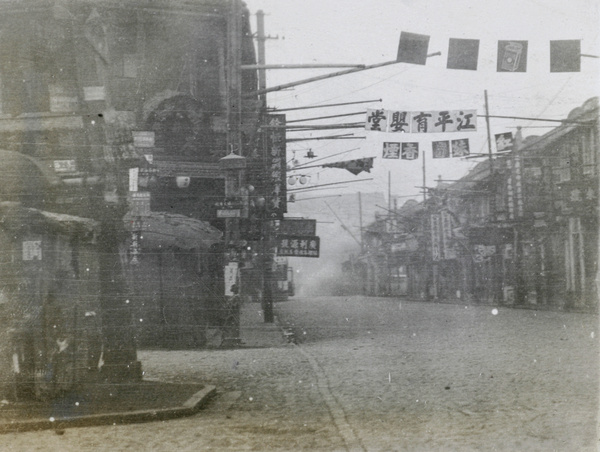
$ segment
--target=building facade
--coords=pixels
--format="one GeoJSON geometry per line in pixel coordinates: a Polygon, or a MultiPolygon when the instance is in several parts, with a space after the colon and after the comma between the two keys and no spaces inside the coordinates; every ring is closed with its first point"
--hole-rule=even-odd
{"type": "Polygon", "coordinates": [[[515,148],[512,152],[499,153],[475,166],[467,175],[452,183],[438,182],[425,202],[410,201],[410,205],[381,217],[366,229],[367,246],[352,266],[346,264],[347,268],[358,268],[357,276],[362,278],[365,293],[372,295],[402,295],[422,299],[440,299],[522,306],[539,306],[559,309],[596,310],[598,306],[598,153],[598,98],[592,98],[571,112],[560,125],[544,135],[521,140],[521,131],[517,132],[515,148]],[[405,277],[406,286],[391,283],[405,277]]]}
{"type": "MultiPolygon", "coordinates": [[[[226,222],[217,217],[215,204],[224,198],[225,177],[217,162],[234,147],[239,155],[255,145],[259,102],[251,97],[241,100],[241,93],[256,91],[256,71],[240,71],[241,62],[255,63],[247,11],[238,0],[165,1],[137,0],[122,2],[107,0],[94,1],[0,0],[0,140],[0,149],[26,156],[57,180],[54,192],[30,189],[42,179],[29,177],[27,168],[16,174],[20,193],[30,194],[27,206],[97,222],[98,279],[104,346],[104,371],[118,379],[142,376],[136,354],[137,329],[132,328],[132,313],[143,309],[143,299],[129,297],[136,283],[130,271],[143,249],[143,231],[148,231],[144,216],[153,211],[197,221],[184,232],[196,231],[201,240],[213,241],[226,222]]],[[[170,244],[168,254],[183,262],[190,249],[170,244]]],[[[186,297],[187,289],[179,287],[164,303],[186,297]]],[[[187,266],[180,273],[187,278],[199,274],[187,266]]],[[[207,254],[208,244],[193,252],[207,254]]],[[[15,200],[10,193],[2,193],[3,200],[15,200]]]]}

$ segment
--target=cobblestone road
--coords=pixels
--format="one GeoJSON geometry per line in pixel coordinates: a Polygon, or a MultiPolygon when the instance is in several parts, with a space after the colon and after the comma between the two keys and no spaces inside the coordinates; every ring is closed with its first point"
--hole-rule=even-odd
{"type": "Polygon", "coordinates": [[[596,451],[598,403],[598,318],[592,315],[497,308],[409,302],[397,300],[354,297],[342,298],[294,299],[276,306],[280,322],[294,329],[299,344],[274,348],[214,351],[143,351],[139,354],[147,377],[166,381],[207,383],[217,385],[220,395],[204,410],[194,417],[160,423],[72,429],[59,436],[52,431],[1,435],[0,450],[14,451],[157,450],[308,450],[454,451],[596,451]]]}

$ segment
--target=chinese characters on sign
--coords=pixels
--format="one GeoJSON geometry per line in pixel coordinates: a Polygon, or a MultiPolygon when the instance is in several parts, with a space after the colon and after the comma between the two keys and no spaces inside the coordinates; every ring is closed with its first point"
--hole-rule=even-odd
{"type": "Polygon", "coordinates": [[[432,143],[432,149],[433,157],[434,159],[443,158],[450,158],[449,143],[448,141],[435,141],[433,142],[432,143]]]}
{"type": "Polygon", "coordinates": [[[384,142],[383,145],[383,151],[382,158],[387,159],[399,159],[400,155],[400,151],[401,143],[393,142],[384,142]]]}
{"type": "Polygon", "coordinates": [[[23,241],[22,246],[23,244],[22,252],[24,262],[25,261],[42,261],[42,243],[40,239],[35,241],[23,241]]]}
{"type": "Polygon", "coordinates": [[[469,143],[468,139],[458,139],[456,140],[451,140],[452,157],[464,157],[470,155],[469,143]]]}
{"type": "Polygon", "coordinates": [[[476,124],[477,114],[476,110],[419,111],[421,112],[396,111],[379,109],[367,109],[367,116],[365,125],[365,129],[369,131],[375,131],[391,133],[431,133],[464,132],[477,131],[477,125],[476,124]]]}
{"type": "Polygon", "coordinates": [[[283,219],[283,214],[287,211],[286,204],[286,131],[285,127],[286,121],[286,116],[282,114],[275,115],[265,115],[263,119],[263,124],[269,126],[264,129],[264,150],[268,167],[266,172],[268,179],[266,183],[265,192],[267,200],[267,213],[269,218],[274,219],[283,219]]]}
{"type": "Polygon", "coordinates": [[[441,218],[439,214],[432,214],[430,219],[431,221],[431,243],[432,257],[433,261],[438,261],[442,258],[441,254],[442,250],[441,248],[442,236],[441,218]]]}
{"type": "Polygon", "coordinates": [[[514,142],[513,137],[511,132],[502,133],[494,135],[495,139],[496,146],[497,152],[504,152],[513,150],[514,142]]]}
{"type": "Polygon", "coordinates": [[[414,143],[410,142],[412,143],[402,143],[402,147],[401,158],[405,160],[417,160],[419,156],[419,147],[418,143],[414,142],[414,143]]]}
{"type": "Polygon", "coordinates": [[[432,155],[434,159],[455,157],[464,157],[470,155],[470,150],[469,143],[468,139],[456,139],[458,140],[444,141],[436,141],[432,142],[432,155]]]}
{"type": "Polygon", "coordinates": [[[306,257],[318,258],[320,249],[320,238],[317,236],[303,236],[281,235],[277,237],[277,256],[306,257]]]}
{"type": "Polygon", "coordinates": [[[443,250],[443,255],[444,259],[456,259],[457,255],[455,247],[453,241],[453,222],[452,217],[448,211],[444,210],[441,213],[442,238],[443,250]]]}

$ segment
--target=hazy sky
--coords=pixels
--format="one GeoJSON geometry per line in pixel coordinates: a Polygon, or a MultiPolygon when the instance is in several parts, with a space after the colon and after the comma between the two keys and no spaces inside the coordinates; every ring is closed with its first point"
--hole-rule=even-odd
{"type": "MultiPolygon", "coordinates": [[[[264,10],[266,34],[279,37],[266,42],[266,63],[340,63],[373,64],[396,59],[400,31],[430,35],[429,53],[440,51],[443,55],[429,58],[425,66],[402,63],[299,86],[293,89],[269,94],[268,103],[270,107],[286,108],[323,104],[382,99],[382,103],[288,112],[288,120],[364,110],[368,107],[409,110],[477,109],[478,114],[484,114],[484,90],[488,91],[490,114],[563,119],[571,110],[599,92],[599,59],[582,58],[581,73],[549,73],[549,40],[581,39],[581,53],[599,55],[599,0],[499,0],[495,1],[437,0],[246,0],[252,14],[264,10]],[[448,38],[480,39],[478,71],[446,69],[448,38]],[[497,40],[528,40],[527,73],[496,72],[497,40]]],[[[301,164],[310,162],[304,156],[309,147],[319,158],[357,148],[353,151],[324,161],[334,161],[376,156],[372,172],[354,176],[345,170],[316,168],[295,172],[310,176],[310,185],[373,177],[375,181],[349,184],[342,190],[350,192],[388,191],[388,176],[391,181],[393,195],[406,196],[417,195],[422,184],[422,162],[382,159],[382,141],[399,141],[395,135],[352,129],[356,136],[365,136],[363,140],[307,141],[288,145],[288,159],[295,155],[301,164]]],[[[403,141],[417,141],[426,152],[427,186],[440,175],[447,180],[459,177],[475,164],[474,160],[447,159],[431,161],[431,141],[460,137],[440,134],[403,135],[403,141]]],[[[491,119],[491,134],[515,130],[517,125],[524,126],[524,135],[540,135],[552,129],[539,127],[549,123],[518,120],[491,119]]],[[[308,70],[269,70],[266,84],[273,86],[341,69],[308,70]]],[[[470,138],[471,152],[487,152],[485,119],[479,117],[477,133],[460,136],[470,138]]],[[[318,124],[364,121],[364,115],[308,122],[318,124]]],[[[331,135],[348,131],[310,132],[311,136],[331,135]]],[[[290,132],[287,137],[294,138],[307,134],[290,132]]],[[[251,17],[251,27],[256,31],[256,16],[251,17]]]]}

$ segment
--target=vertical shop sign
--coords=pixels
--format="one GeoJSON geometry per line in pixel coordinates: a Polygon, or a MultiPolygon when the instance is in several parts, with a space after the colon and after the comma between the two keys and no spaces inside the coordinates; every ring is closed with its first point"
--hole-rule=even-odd
{"type": "Polygon", "coordinates": [[[286,116],[282,114],[275,115],[265,115],[263,121],[264,127],[264,153],[266,166],[265,171],[265,192],[267,204],[267,216],[271,219],[283,219],[283,214],[287,211],[286,204],[286,199],[287,195],[286,188],[286,116]]]}
{"type": "Polygon", "coordinates": [[[441,232],[441,219],[439,214],[431,214],[431,239],[432,257],[433,261],[438,261],[442,258],[441,253],[442,252],[441,245],[441,239],[442,241],[441,232]]]}
{"type": "Polygon", "coordinates": [[[229,262],[224,268],[224,282],[225,286],[224,291],[225,296],[233,296],[237,294],[236,289],[237,284],[238,280],[238,262],[229,262]]]}
{"type": "Polygon", "coordinates": [[[442,211],[441,214],[442,234],[443,252],[444,259],[456,259],[456,253],[454,245],[452,243],[452,217],[448,211],[442,211]]]}

